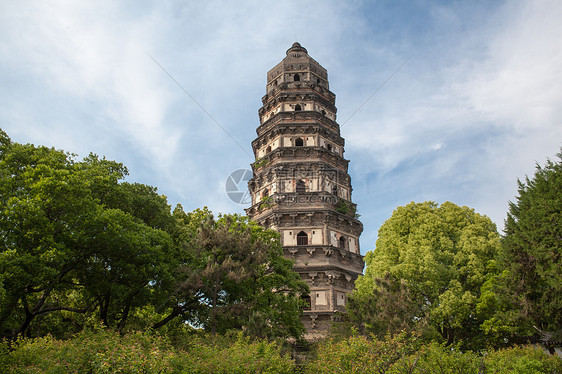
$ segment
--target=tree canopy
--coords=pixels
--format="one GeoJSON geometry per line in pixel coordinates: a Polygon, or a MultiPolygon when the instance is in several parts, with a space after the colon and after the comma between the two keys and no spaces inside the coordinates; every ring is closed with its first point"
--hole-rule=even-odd
{"type": "Polygon", "coordinates": [[[159,328],[173,320],[215,331],[224,331],[230,328],[245,328],[248,333],[260,336],[299,336],[303,333],[299,317],[300,294],[308,291],[305,284],[292,269],[292,262],[284,259],[277,234],[237,215],[221,216],[217,221],[207,209],[186,213],[179,205],[172,213],[165,197],[158,194],[155,187],[124,181],[128,173],[124,165],[92,154],[80,161],[73,155],[50,148],[12,142],[6,133],[0,130],[0,336],[13,338],[21,335],[36,336],[48,333],[63,336],[79,331],[88,323],[98,321],[107,326],[123,329],[132,325],[159,328]]]}
{"type": "Polygon", "coordinates": [[[122,164],[91,155],[79,162],[74,156],[54,149],[14,143],[4,133],[0,153],[0,200],[2,207],[0,214],[0,266],[5,292],[0,309],[0,326],[6,335],[24,334],[34,320],[49,313],[65,311],[83,314],[95,311],[105,325],[124,325],[132,307],[144,303],[158,283],[170,274],[170,262],[171,241],[168,234],[159,228],[171,222],[148,222],[148,218],[134,212],[131,206],[119,206],[129,199],[143,199],[145,207],[159,210],[162,217],[169,208],[165,200],[150,187],[119,182],[127,175],[127,170],[122,164]]]}
{"type": "Polygon", "coordinates": [[[278,234],[271,230],[267,230],[245,217],[237,215],[226,215],[215,219],[209,210],[203,209],[186,214],[179,206],[173,213],[178,222],[176,235],[179,239],[181,263],[176,272],[173,290],[167,304],[169,312],[161,321],[154,322],[156,327],[175,316],[181,316],[183,320],[197,326],[201,326],[213,333],[242,328],[252,335],[260,337],[300,337],[304,331],[299,318],[300,312],[301,295],[309,292],[306,284],[294,270],[292,261],[284,258],[278,234]]]}
{"type": "MultiPolygon", "coordinates": [[[[180,204],[173,210],[155,187],[126,181],[128,170],[123,164],[92,154],[79,161],[76,156],[52,148],[14,143],[0,128],[0,338],[52,335],[63,338],[82,330],[85,326],[101,324],[119,330],[143,328],[177,331],[193,328],[221,334],[234,329],[258,338],[300,337],[304,331],[300,318],[301,298],[309,289],[294,270],[292,261],[284,258],[278,235],[239,215],[214,215],[206,208],[185,212],[180,204]]],[[[381,227],[375,250],[366,254],[366,273],[357,280],[354,292],[348,298],[347,309],[350,319],[380,337],[406,329],[421,331],[425,336],[470,349],[525,341],[538,330],[546,340],[562,339],[562,153],[556,161],[548,160],[544,167],[537,165],[534,177],[519,181],[518,196],[511,202],[502,238],[489,218],[448,201],[439,206],[434,202],[412,203],[397,208],[381,227]]]]}
{"type": "Polygon", "coordinates": [[[383,336],[388,330],[419,327],[424,323],[439,333],[449,344],[477,336],[482,317],[474,312],[481,295],[481,288],[494,264],[494,258],[499,248],[500,239],[495,224],[488,218],[467,207],[460,207],[447,201],[440,206],[433,202],[413,203],[395,209],[392,215],[380,228],[375,250],[368,253],[365,258],[367,265],[365,275],[356,281],[356,289],[350,298],[348,308],[351,318],[364,323],[368,329],[383,336]]]}
{"type": "Polygon", "coordinates": [[[486,289],[486,297],[480,308],[489,310],[492,314],[485,324],[485,332],[500,337],[507,336],[517,340],[517,336],[521,337],[535,334],[537,329],[544,332],[556,333],[559,341],[562,337],[562,157],[562,152],[556,161],[548,160],[544,167],[537,165],[533,178],[526,177],[523,181],[518,180],[518,195],[514,202],[510,202],[502,240],[501,252],[498,257],[498,264],[502,272],[489,280],[486,289]]]}

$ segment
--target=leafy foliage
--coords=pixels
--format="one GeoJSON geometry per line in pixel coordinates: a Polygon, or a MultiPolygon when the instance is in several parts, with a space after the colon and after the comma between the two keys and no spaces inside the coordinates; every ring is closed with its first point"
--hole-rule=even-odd
{"type": "Polygon", "coordinates": [[[469,351],[463,351],[453,346],[447,346],[433,342],[422,346],[417,337],[403,332],[394,336],[388,336],[383,339],[360,336],[351,337],[342,341],[329,340],[319,346],[317,355],[305,368],[305,373],[373,373],[402,374],[425,373],[541,373],[559,373],[562,369],[562,359],[556,356],[551,356],[536,347],[526,346],[521,346],[500,350],[492,350],[483,355],[469,351]]]}
{"type": "Polygon", "coordinates": [[[480,297],[481,289],[493,264],[493,259],[499,248],[499,236],[495,226],[489,218],[475,213],[472,209],[447,202],[439,206],[433,202],[413,203],[397,208],[391,217],[381,226],[375,250],[366,254],[367,267],[364,275],[356,283],[356,289],[350,298],[348,308],[352,317],[366,325],[367,329],[381,335],[387,330],[394,332],[402,328],[417,328],[429,325],[450,344],[463,340],[468,344],[478,344],[479,327],[483,318],[474,312],[480,297]],[[394,311],[399,311],[393,318],[394,311]]]}
{"type": "Polygon", "coordinates": [[[382,337],[389,332],[423,330],[425,319],[417,319],[414,317],[418,313],[419,303],[407,285],[406,280],[400,280],[396,281],[388,274],[383,278],[375,278],[373,287],[370,293],[365,293],[355,292],[352,297],[348,297],[347,308],[348,314],[351,321],[365,321],[367,324],[367,330],[377,336],[382,337]]]}
{"type": "Polygon", "coordinates": [[[243,328],[250,336],[299,337],[304,332],[299,317],[300,294],[308,292],[306,285],[292,269],[292,262],[284,259],[277,235],[238,215],[221,216],[217,221],[207,209],[185,213],[180,205],[171,213],[165,197],[158,194],[155,187],[123,181],[128,173],[124,165],[92,154],[79,162],[74,156],[54,149],[14,143],[0,129],[0,336],[14,339],[20,336],[39,336],[50,333],[60,337],[72,335],[87,326],[99,323],[119,329],[149,327],[181,331],[186,322],[216,332],[223,332],[233,328],[243,328]]]}
{"type": "Polygon", "coordinates": [[[187,214],[177,208],[174,214],[183,226],[180,230],[185,239],[181,246],[184,262],[175,278],[176,282],[174,296],[170,301],[171,314],[182,315],[185,321],[205,328],[214,333],[221,332],[236,328],[244,328],[251,336],[270,337],[298,337],[302,335],[303,328],[299,318],[300,295],[308,292],[307,286],[292,269],[292,261],[284,259],[277,232],[264,229],[247,218],[237,215],[222,216],[217,221],[208,210],[202,210],[187,214]]]}
{"type": "MultiPolygon", "coordinates": [[[[0,310],[0,329],[11,336],[28,333],[32,322],[42,320],[37,318],[55,312],[69,312],[81,314],[97,310],[100,319],[107,325],[116,324],[123,326],[131,309],[145,302],[159,282],[168,275],[170,263],[168,254],[171,243],[167,233],[147,223],[131,209],[118,209],[122,198],[135,196],[146,201],[154,201],[163,216],[169,208],[164,200],[150,187],[119,183],[127,174],[127,169],[121,164],[91,155],[79,163],[71,155],[52,149],[14,143],[4,138],[0,155],[0,199],[2,206],[0,213],[0,271],[5,291],[0,310]],[[136,192],[131,187],[140,187],[136,192]]],[[[35,327],[39,331],[41,327],[38,321],[35,327]]]]}
{"type": "Polygon", "coordinates": [[[315,359],[306,366],[306,373],[385,373],[403,357],[414,353],[419,348],[415,336],[404,333],[392,337],[387,335],[386,339],[373,339],[371,340],[364,336],[355,336],[339,341],[331,339],[327,340],[317,348],[317,355],[315,359]]]}
{"type": "MultiPolygon", "coordinates": [[[[31,339],[21,339],[11,352],[0,350],[0,373],[226,373],[296,373],[295,363],[279,344],[262,340],[253,340],[241,334],[217,336],[191,333],[183,336],[179,344],[173,345],[166,337],[150,332],[131,332],[123,334],[110,329],[97,327],[91,330],[87,329],[69,339],[61,340],[49,336],[31,339]]],[[[560,373],[562,369],[562,359],[556,356],[550,356],[541,350],[530,346],[520,346],[507,349],[489,351],[484,355],[471,352],[462,352],[455,347],[448,347],[435,343],[422,345],[415,335],[402,333],[383,339],[355,336],[341,341],[327,340],[319,345],[315,356],[301,370],[305,373],[386,373],[390,374],[407,373],[520,373],[524,374],[545,373],[560,373]]]]}
{"type": "Polygon", "coordinates": [[[531,346],[518,346],[506,349],[492,350],[483,355],[469,351],[463,352],[459,349],[448,347],[435,343],[431,343],[423,347],[414,354],[401,360],[389,373],[480,373],[509,374],[559,373],[562,368],[562,360],[555,356],[550,356],[542,350],[531,346]]]}
{"type": "Polygon", "coordinates": [[[509,348],[490,352],[486,356],[485,361],[487,373],[507,374],[512,373],[530,374],[539,373],[558,373],[562,372],[562,359],[554,355],[549,355],[542,350],[532,346],[516,346],[509,348]]]}
{"type": "Polygon", "coordinates": [[[289,356],[283,355],[276,344],[263,341],[253,342],[241,335],[236,339],[226,340],[225,344],[219,344],[205,336],[188,338],[184,348],[174,348],[166,338],[156,334],[144,332],[132,332],[123,335],[107,329],[97,329],[92,331],[86,330],[67,340],[59,340],[48,336],[41,338],[21,340],[15,350],[5,357],[4,367],[12,373],[150,373],[246,373],[250,372],[277,373],[293,373],[294,365],[289,356]]]}
{"type": "Polygon", "coordinates": [[[295,365],[289,354],[282,352],[282,348],[278,344],[264,340],[251,340],[239,332],[235,340],[228,339],[220,343],[206,336],[193,339],[186,350],[187,354],[178,361],[176,368],[180,367],[183,372],[208,374],[221,373],[227,374],[234,373],[242,374],[249,373],[295,373],[295,365]]]}
{"type": "Polygon", "coordinates": [[[488,298],[482,307],[495,311],[486,324],[487,333],[499,335],[503,334],[519,336],[532,335],[535,331],[533,325],[540,330],[558,332],[558,339],[562,338],[562,281],[560,277],[562,273],[562,154],[558,154],[558,162],[548,160],[544,167],[537,165],[535,173],[532,179],[528,177],[523,181],[519,181],[518,195],[515,202],[511,202],[504,230],[505,234],[502,241],[502,250],[497,262],[505,272],[490,280],[488,287],[488,298]]]}
{"type": "MultiPolygon", "coordinates": [[[[304,329],[299,319],[300,296],[309,290],[292,268],[292,262],[284,258],[277,234],[235,214],[215,217],[206,208],[187,213],[178,205],[172,214],[165,198],[153,187],[124,181],[128,171],[124,165],[92,154],[79,162],[75,156],[54,149],[16,144],[0,129],[0,336],[13,339],[0,342],[0,372],[44,372],[49,373],[88,372],[291,373],[297,369],[280,344],[265,339],[300,337],[304,329]]],[[[348,301],[349,317],[374,335],[325,340],[320,346],[304,372],[420,373],[435,372],[562,373],[562,360],[531,347],[514,347],[481,355],[466,350],[484,347],[483,330],[489,343],[514,342],[506,337],[527,335],[533,325],[553,340],[561,329],[562,302],[561,263],[561,164],[549,161],[544,168],[538,166],[534,178],[519,183],[519,197],[510,206],[502,249],[499,253],[499,237],[491,220],[466,207],[428,202],[399,207],[381,228],[376,250],[367,254],[367,272],[348,301]],[[423,344],[426,340],[443,340],[446,344],[423,344]]]]}
{"type": "Polygon", "coordinates": [[[172,359],[175,353],[168,342],[159,336],[138,332],[122,335],[110,330],[99,329],[92,331],[84,331],[78,334],[74,338],[66,340],[59,340],[49,336],[33,339],[23,339],[18,342],[17,348],[11,355],[11,372],[33,372],[56,373],[81,372],[104,373],[168,372],[172,372],[172,359]]]}

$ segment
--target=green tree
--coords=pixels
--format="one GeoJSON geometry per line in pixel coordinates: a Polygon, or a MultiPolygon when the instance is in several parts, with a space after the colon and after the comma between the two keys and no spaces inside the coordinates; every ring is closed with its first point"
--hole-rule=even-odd
{"type": "Polygon", "coordinates": [[[179,206],[171,213],[165,197],[159,195],[154,187],[124,181],[128,171],[122,164],[92,155],[79,162],[75,156],[50,148],[14,143],[0,129],[0,334],[5,337],[34,336],[50,333],[59,336],[67,336],[82,329],[85,325],[98,322],[122,330],[128,327],[160,327],[167,325],[182,330],[181,320],[217,333],[242,327],[250,336],[277,337],[300,336],[304,330],[299,319],[300,295],[308,291],[306,285],[292,269],[292,262],[284,258],[277,234],[237,215],[227,215],[215,220],[207,209],[187,213],[179,206]]]}
{"type": "Polygon", "coordinates": [[[562,243],[562,152],[556,162],[549,159],[544,167],[537,165],[534,176],[518,182],[518,195],[515,202],[510,202],[502,240],[502,249],[498,259],[498,266],[504,271],[488,281],[486,298],[480,307],[493,312],[492,316],[486,321],[485,328],[487,333],[502,339],[506,337],[514,341],[526,336],[533,335],[537,329],[556,340],[562,338],[562,243]]]}
{"type": "Polygon", "coordinates": [[[197,210],[191,213],[185,213],[179,208],[173,212],[179,223],[175,236],[179,240],[184,263],[178,269],[174,291],[167,304],[169,314],[155,323],[154,327],[162,326],[174,318],[179,316],[188,322],[203,327],[213,333],[222,333],[230,329],[244,328],[248,334],[261,337],[277,337],[300,336],[304,330],[299,318],[300,295],[308,292],[306,285],[292,269],[292,262],[284,258],[277,233],[271,230],[266,230],[247,218],[237,215],[225,215],[216,220],[208,210],[197,210]]]}
{"type": "Polygon", "coordinates": [[[350,315],[366,326],[367,330],[381,335],[387,330],[394,332],[402,328],[418,328],[427,324],[440,334],[448,344],[464,340],[465,344],[478,345],[479,326],[484,318],[474,311],[481,295],[481,288],[494,264],[493,259],[499,248],[499,236],[494,223],[488,218],[467,207],[460,207],[448,201],[439,206],[435,202],[413,203],[395,209],[392,215],[380,228],[375,250],[366,254],[366,273],[356,281],[356,289],[351,296],[348,307],[350,315]],[[401,310],[389,324],[386,320],[395,310],[401,310]],[[369,309],[375,309],[370,313],[362,313],[369,309]]]}
{"type": "Polygon", "coordinates": [[[173,221],[162,218],[170,211],[165,201],[150,187],[120,183],[127,174],[127,170],[122,164],[90,155],[79,163],[74,156],[51,148],[13,143],[4,132],[0,132],[0,272],[5,290],[0,306],[0,330],[4,336],[30,335],[30,326],[35,322],[39,331],[39,321],[58,313],[64,319],[70,314],[90,314],[96,312],[100,320],[107,325],[113,324],[124,327],[131,309],[143,304],[170,274],[171,236],[159,228],[173,221]],[[143,215],[136,211],[138,205],[123,206],[123,201],[143,202],[149,208],[159,207],[160,217],[152,212],[143,215]]]}
{"type": "Polygon", "coordinates": [[[410,331],[416,329],[420,331],[424,329],[425,319],[415,318],[419,312],[419,302],[409,288],[406,281],[402,279],[397,280],[389,274],[385,274],[384,278],[373,278],[374,284],[369,288],[370,292],[355,292],[352,296],[348,298],[347,307],[347,311],[350,321],[365,322],[367,326],[363,324],[359,325],[363,331],[366,327],[369,332],[377,336],[382,337],[389,333],[395,333],[403,330],[410,331]]]}

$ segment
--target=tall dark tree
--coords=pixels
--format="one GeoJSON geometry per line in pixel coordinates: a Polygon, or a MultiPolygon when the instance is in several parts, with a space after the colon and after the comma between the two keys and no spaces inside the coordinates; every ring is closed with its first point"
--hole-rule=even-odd
{"type": "Polygon", "coordinates": [[[487,321],[486,330],[489,334],[511,338],[517,341],[517,337],[533,335],[538,329],[549,335],[553,333],[558,335],[558,339],[562,338],[562,155],[559,152],[557,161],[548,160],[543,168],[537,164],[534,176],[518,182],[518,195],[515,201],[510,203],[502,241],[502,250],[498,260],[499,267],[504,270],[501,275],[490,280],[487,289],[487,299],[483,307],[494,311],[493,316],[487,321]]]}
{"type": "Polygon", "coordinates": [[[397,279],[388,274],[383,277],[374,277],[373,282],[368,292],[363,292],[355,291],[348,299],[347,310],[350,321],[358,322],[363,333],[372,333],[379,337],[384,337],[388,333],[396,333],[402,331],[423,331],[428,319],[420,316],[421,303],[410,290],[405,279],[397,279]]]}

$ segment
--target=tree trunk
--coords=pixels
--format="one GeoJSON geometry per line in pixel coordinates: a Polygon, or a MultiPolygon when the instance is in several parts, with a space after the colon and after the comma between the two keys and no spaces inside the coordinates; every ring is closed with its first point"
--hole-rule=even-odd
{"type": "Polygon", "coordinates": [[[100,319],[102,323],[105,327],[109,327],[108,314],[109,305],[110,299],[110,294],[108,293],[103,296],[103,297],[100,301],[100,319]]]}

